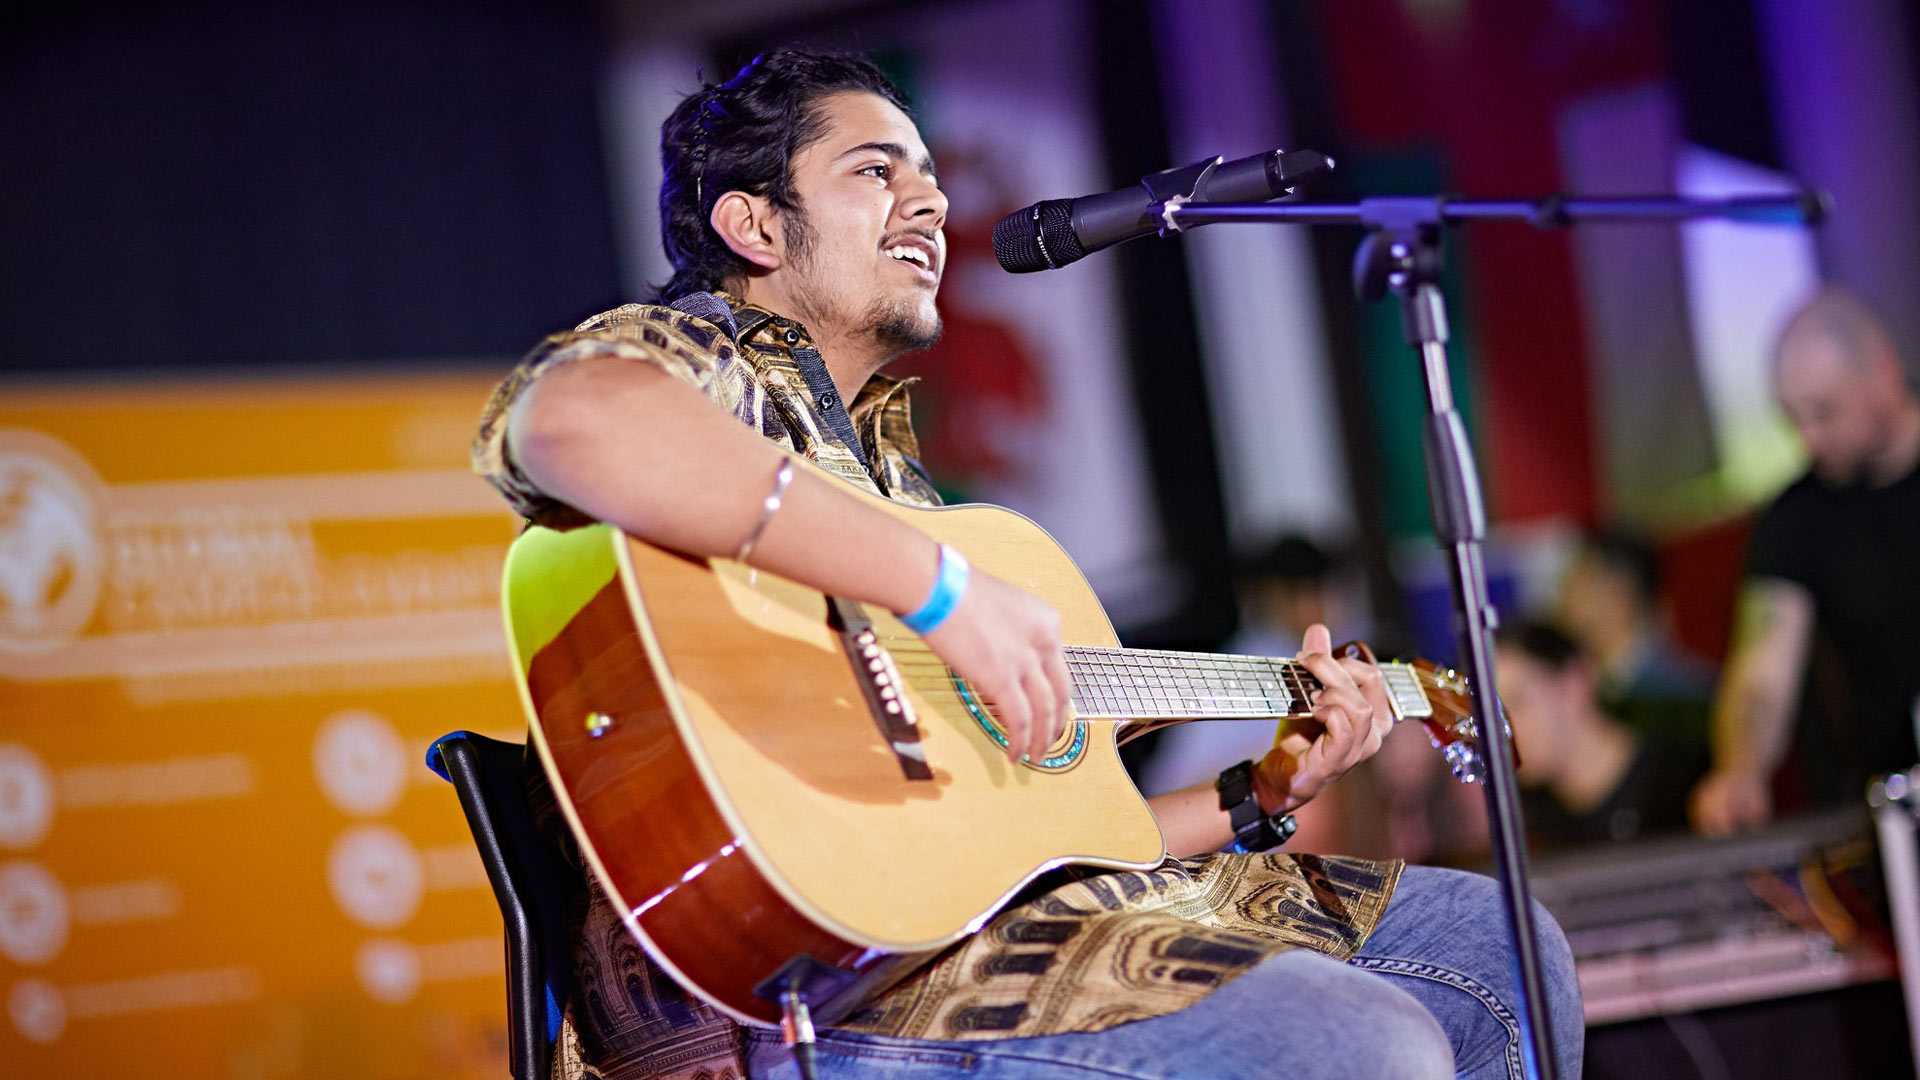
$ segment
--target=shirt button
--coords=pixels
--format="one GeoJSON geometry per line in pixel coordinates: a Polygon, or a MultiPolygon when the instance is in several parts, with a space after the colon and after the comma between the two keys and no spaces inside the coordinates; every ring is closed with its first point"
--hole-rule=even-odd
{"type": "Polygon", "coordinates": [[[800,333],[795,329],[787,329],[783,336],[784,341],[789,345],[794,345],[798,343],[800,339],[800,333]]]}
{"type": "Polygon", "coordinates": [[[824,407],[833,407],[837,402],[837,398],[834,392],[828,391],[820,395],[819,402],[824,407]]]}

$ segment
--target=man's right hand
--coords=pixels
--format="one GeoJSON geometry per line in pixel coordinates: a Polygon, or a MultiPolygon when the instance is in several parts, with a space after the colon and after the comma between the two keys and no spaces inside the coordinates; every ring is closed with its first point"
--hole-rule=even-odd
{"type": "Polygon", "coordinates": [[[1069,697],[1071,684],[1060,642],[1060,616],[1047,602],[974,566],[968,588],[950,617],[925,636],[926,643],[984,698],[1008,735],[1008,760],[1015,763],[1023,756],[1039,762],[1073,718],[1069,697]]]}
{"type": "Polygon", "coordinates": [[[1716,769],[1703,778],[1693,791],[1691,809],[1695,828],[1707,836],[1726,836],[1743,829],[1757,828],[1767,823],[1772,815],[1770,784],[1766,777],[1752,770],[1742,769],[1716,769]]]}

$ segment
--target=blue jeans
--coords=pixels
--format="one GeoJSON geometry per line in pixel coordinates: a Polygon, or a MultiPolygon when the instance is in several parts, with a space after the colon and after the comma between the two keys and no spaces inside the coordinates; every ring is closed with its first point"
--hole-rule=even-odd
{"type": "MultiPolygon", "coordinates": [[[[818,1036],[817,1069],[820,1080],[1301,1080],[1465,1077],[1474,1080],[1519,1080],[1524,1077],[1510,945],[1495,881],[1479,875],[1410,865],[1405,871],[1379,925],[1352,961],[1345,964],[1303,949],[1276,955],[1181,1012],[1090,1033],[964,1042],[889,1038],[825,1031],[818,1036]]],[[[1562,1080],[1578,1080],[1585,1029],[1571,955],[1556,922],[1536,905],[1549,1006],[1562,1080]]],[[[750,1038],[749,1074],[757,1080],[793,1080],[798,1072],[776,1034],[755,1031],[750,1038]]]]}

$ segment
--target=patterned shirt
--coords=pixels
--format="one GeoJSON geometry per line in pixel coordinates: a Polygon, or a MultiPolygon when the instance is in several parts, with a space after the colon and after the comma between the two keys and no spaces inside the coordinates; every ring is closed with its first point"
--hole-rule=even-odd
{"type": "MultiPolygon", "coordinates": [[[[1152,871],[1064,873],[1048,878],[974,934],[843,1021],[840,1027],[872,1034],[958,1041],[1086,1032],[1176,1012],[1275,953],[1303,946],[1343,960],[1352,956],[1383,913],[1402,864],[1308,855],[1208,855],[1165,862],[1152,871]]],[[[580,512],[543,494],[514,467],[505,442],[507,413],[529,383],[561,364],[584,360],[650,363],[691,384],[758,432],[871,491],[919,506],[938,505],[938,497],[918,462],[904,384],[875,375],[848,410],[838,401],[824,363],[802,326],[724,294],[693,294],[670,306],[626,305],[545,340],[493,393],[474,446],[474,464],[528,520],[562,529],[588,520],[580,512]]],[[[647,958],[595,882],[586,874],[574,960],[575,979],[563,1049],[577,1048],[578,1070],[612,1079],[737,1080],[747,1075],[739,1026],[679,987],[647,958]]],[[[539,768],[530,769],[530,801],[564,849],[573,850],[539,768]]],[[[555,1073],[569,1071],[562,1053],[555,1073]]]]}
{"type": "Polygon", "coordinates": [[[513,404],[532,381],[553,368],[585,358],[604,357],[651,364],[690,384],[765,437],[861,487],[914,505],[933,506],[941,501],[917,459],[918,445],[911,426],[906,382],[876,375],[860,390],[850,408],[839,400],[828,369],[805,329],[797,323],[723,294],[695,293],[667,306],[629,304],[589,318],[572,332],[550,335],[493,391],[473,447],[473,468],[497,487],[517,512],[535,524],[564,529],[590,521],[583,513],[541,493],[512,463],[506,444],[507,419],[513,404]]]}

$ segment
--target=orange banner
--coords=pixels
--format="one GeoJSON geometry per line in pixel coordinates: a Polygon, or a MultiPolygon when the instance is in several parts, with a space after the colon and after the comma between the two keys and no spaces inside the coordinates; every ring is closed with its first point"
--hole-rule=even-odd
{"type": "Polygon", "coordinates": [[[13,388],[0,403],[0,1000],[0,1072],[13,1076],[498,1077],[506,1072],[501,922],[452,790],[422,764],[430,739],[453,728],[522,739],[497,607],[499,567],[518,520],[465,466],[465,447],[493,374],[463,373],[209,383],[178,381],[13,388]]]}

